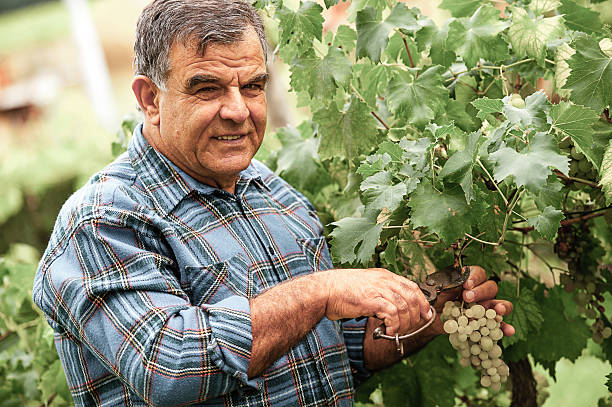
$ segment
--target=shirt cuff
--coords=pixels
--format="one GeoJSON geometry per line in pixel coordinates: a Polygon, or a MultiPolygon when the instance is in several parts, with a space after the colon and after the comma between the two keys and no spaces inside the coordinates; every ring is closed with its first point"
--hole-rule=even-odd
{"type": "Polygon", "coordinates": [[[369,378],[372,374],[365,366],[364,349],[363,345],[366,331],[367,317],[361,317],[356,319],[344,320],[342,323],[344,339],[355,384],[355,386],[369,378]]]}
{"type": "Polygon", "coordinates": [[[213,362],[225,373],[237,379],[246,386],[260,390],[264,379],[260,377],[249,380],[246,372],[249,366],[252,346],[252,333],[249,301],[246,297],[232,296],[214,304],[205,304],[201,307],[207,312],[208,321],[212,334],[207,350],[213,362]]]}

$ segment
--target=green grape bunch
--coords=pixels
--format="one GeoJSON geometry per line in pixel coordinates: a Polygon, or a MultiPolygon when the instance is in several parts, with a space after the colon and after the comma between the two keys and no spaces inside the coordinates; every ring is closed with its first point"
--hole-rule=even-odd
{"type": "Polygon", "coordinates": [[[449,340],[451,344],[461,355],[460,364],[465,367],[472,366],[481,372],[480,384],[484,387],[489,387],[496,391],[501,389],[501,384],[505,382],[509,375],[509,368],[501,358],[502,354],[502,349],[497,342],[502,339],[503,335],[501,328],[502,317],[493,309],[485,309],[482,305],[476,304],[465,307],[456,301],[447,301],[444,306],[442,316],[444,323],[444,331],[449,334],[449,340]]]}
{"type": "MultiPolygon", "coordinates": [[[[597,170],[582,152],[577,149],[570,137],[565,137],[559,144],[559,148],[571,158],[568,176],[594,182],[597,182],[597,170]]],[[[587,184],[572,182],[569,188],[576,190],[585,188],[587,184]]]]}

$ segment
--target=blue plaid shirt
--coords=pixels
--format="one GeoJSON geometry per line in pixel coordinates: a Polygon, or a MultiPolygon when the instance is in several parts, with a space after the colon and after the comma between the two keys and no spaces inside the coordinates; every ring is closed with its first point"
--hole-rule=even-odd
{"type": "Polygon", "coordinates": [[[138,126],[127,152],[98,174],[68,200],[58,217],[49,245],[41,261],[34,284],[34,301],[44,312],[55,333],[55,343],[77,406],[175,406],[197,404],[214,406],[306,406],[353,405],[353,372],[364,372],[362,347],[366,318],[339,323],[323,318],[307,335],[260,376],[250,380],[246,376],[252,344],[249,299],[282,281],[333,267],[320,222],[308,200],[256,160],[240,174],[234,195],[200,183],[179,169],[147,143],[138,126]]]}

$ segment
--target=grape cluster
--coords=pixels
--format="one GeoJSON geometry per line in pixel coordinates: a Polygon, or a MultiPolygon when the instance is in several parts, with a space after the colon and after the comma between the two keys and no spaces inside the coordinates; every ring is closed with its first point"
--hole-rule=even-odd
{"type": "Polygon", "coordinates": [[[567,262],[569,273],[560,275],[560,281],[566,291],[574,294],[574,301],[576,305],[577,312],[585,317],[594,321],[591,327],[594,342],[600,344],[612,335],[612,328],[605,326],[603,318],[605,310],[603,306],[604,298],[601,294],[601,287],[603,283],[596,273],[596,263],[592,263],[593,258],[598,258],[592,255],[591,250],[598,244],[591,235],[587,224],[580,225],[569,225],[560,227],[554,249],[561,259],[567,262]]]}
{"type": "Polygon", "coordinates": [[[536,402],[538,406],[542,406],[550,395],[549,390],[549,383],[547,377],[543,374],[537,371],[534,371],[533,374],[536,383],[536,387],[537,395],[536,402]]]}
{"type": "MultiPolygon", "coordinates": [[[[597,172],[595,168],[582,152],[579,152],[573,143],[571,138],[567,137],[560,142],[559,146],[562,151],[568,154],[571,159],[568,176],[592,181],[596,181],[597,177],[597,172]]],[[[587,186],[586,184],[576,183],[572,183],[569,187],[576,190],[587,186]]]]}
{"type": "Polygon", "coordinates": [[[460,364],[465,367],[472,366],[481,371],[481,378],[480,382],[483,387],[490,387],[494,390],[499,390],[502,383],[506,381],[509,375],[509,368],[501,358],[502,348],[496,343],[504,336],[500,326],[503,318],[492,309],[485,309],[482,305],[476,304],[464,308],[458,301],[447,301],[444,306],[441,317],[444,322],[444,331],[449,334],[449,340],[451,344],[461,355],[460,364]]]}

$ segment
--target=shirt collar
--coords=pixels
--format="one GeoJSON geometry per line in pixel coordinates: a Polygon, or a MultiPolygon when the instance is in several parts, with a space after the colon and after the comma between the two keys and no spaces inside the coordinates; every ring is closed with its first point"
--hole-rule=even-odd
{"type": "MultiPolygon", "coordinates": [[[[151,195],[158,209],[165,215],[171,212],[181,200],[191,193],[196,192],[202,195],[207,195],[217,193],[222,195],[233,196],[218,188],[207,185],[196,180],[151,146],[142,133],[143,124],[141,122],[135,129],[128,147],[128,153],[133,167],[147,190],[151,195]]],[[[251,162],[248,167],[239,173],[236,188],[236,195],[242,196],[252,181],[260,187],[269,189],[262,179],[261,174],[251,162]]]]}

